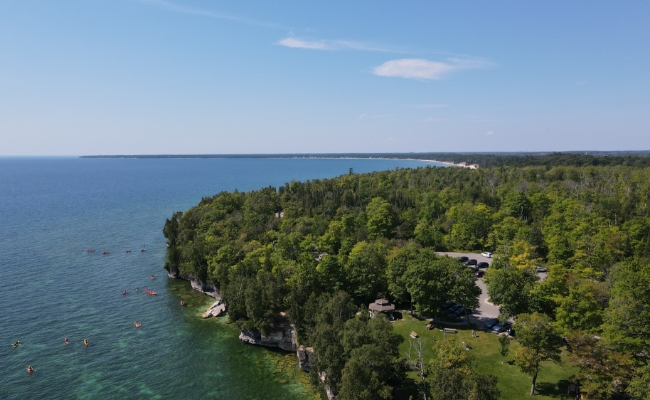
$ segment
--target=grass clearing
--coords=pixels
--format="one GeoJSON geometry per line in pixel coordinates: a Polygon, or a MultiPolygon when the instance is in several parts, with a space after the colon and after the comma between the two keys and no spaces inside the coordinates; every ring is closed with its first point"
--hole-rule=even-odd
{"type": "MultiPolygon", "coordinates": [[[[529,394],[531,383],[531,377],[522,373],[514,363],[512,355],[519,345],[516,339],[512,339],[509,350],[509,355],[503,359],[498,352],[499,346],[497,335],[483,331],[477,331],[477,337],[473,338],[471,334],[472,329],[464,326],[453,326],[458,332],[457,334],[445,334],[460,343],[464,341],[473,349],[468,351],[475,357],[475,369],[478,373],[485,374],[489,373],[498,377],[498,385],[503,399],[530,399],[529,394]]],[[[571,399],[567,392],[570,377],[578,370],[566,364],[566,354],[563,352],[561,365],[548,362],[544,363],[538,375],[535,399],[571,399]]],[[[416,319],[403,312],[403,318],[394,322],[393,327],[405,340],[400,346],[400,354],[405,357],[408,351],[411,331],[415,331],[423,341],[425,350],[424,358],[425,362],[433,357],[433,342],[444,338],[444,334],[438,329],[426,330],[427,321],[416,319]]],[[[409,373],[410,378],[415,378],[415,373],[409,373]]]]}

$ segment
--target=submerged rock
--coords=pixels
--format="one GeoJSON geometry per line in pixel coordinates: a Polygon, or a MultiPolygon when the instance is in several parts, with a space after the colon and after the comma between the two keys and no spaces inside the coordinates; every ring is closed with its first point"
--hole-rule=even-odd
{"type": "Polygon", "coordinates": [[[201,316],[201,318],[204,318],[217,317],[226,312],[226,307],[225,303],[221,300],[218,300],[210,306],[201,316]]]}

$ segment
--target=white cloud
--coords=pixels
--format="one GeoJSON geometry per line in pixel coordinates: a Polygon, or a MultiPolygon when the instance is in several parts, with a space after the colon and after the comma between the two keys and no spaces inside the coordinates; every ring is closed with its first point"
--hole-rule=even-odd
{"type": "Polygon", "coordinates": [[[364,113],[365,114],[360,114],[358,117],[358,119],[362,119],[368,115],[364,113]]]}
{"type": "Polygon", "coordinates": [[[366,51],[389,52],[398,53],[401,51],[381,47],[359,42],[343,40],[318,40],[318,41],[298,39],[294,37],[290,36],[279,41],[278,44],[292,48],[297,48],[317,50],[355,50],[366,51]]]}
{"type": "Polygon", "coordinates": [[[298,39],[291,37],[283,39],[279,43],[280,45],[293,48],[311,49],[320,50],[328,50],[329,48],[324,42],[320,41],[306,41],[298,39]]]}
{"type": "Polygon", "coordinates": [[[441,62],[430,61],[422,59],[399,59],[385,62],[384,64],[374,68],[373,73],[378,76],[397,77],[416,79],[440,79],[442,75],[455,69],[452,65],[441,62]]]}
{"type": "Polygon", "coordinates": [[[493,131],[492,131],[485,132],[487,133],[485,134],[490,136],[494,134],[494,132],[493,131]]]}
{"type": "Polygon", "coordinates": [[[381,65],[374,68],[373,73],[378,76],[397,77],[415,79],[436,80],[440,79],[446,74],[459,69],[475,69],[484,67],[488,65],[485,61],[472,59],[466,59],[450,58],[445,62],[425,60],[426,59],[399,59],[388,61],[381,65]]]}
{"type": "Polygon", "coordinates": [[[447,104],[425,104],[421,107],[426,108],[440,108],[447,107],[447,104]]]}

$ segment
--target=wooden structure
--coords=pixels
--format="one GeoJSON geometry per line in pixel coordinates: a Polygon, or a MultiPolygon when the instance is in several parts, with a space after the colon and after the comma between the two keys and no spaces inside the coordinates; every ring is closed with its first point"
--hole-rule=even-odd
{"type": "Polygon", "coordinates": [[[370,304],[369,307],[370,312],[370,316],[373,317],[378,313],[384,313],[389,315],[389,318],[395,310],[395,304],[390,304],[388,300],[384,299],[377,299],[375,302],[370,304]]]}

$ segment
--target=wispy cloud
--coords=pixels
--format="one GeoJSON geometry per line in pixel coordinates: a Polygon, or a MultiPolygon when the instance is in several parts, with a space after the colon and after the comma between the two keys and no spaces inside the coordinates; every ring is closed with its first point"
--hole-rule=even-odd
{"type": "Polygon", "coordinates": [[[185,14],[194,15],[219,19],[228,20],[239,23],[250,25],[270,28],[287,29],[279,24],[264,21],[260,21],[243,17],[224,13],[217,11],[200,9],[174,4],[174,3],[162,0],[139,0],[143,3],[163,8],[171,11],[185,14]]]}
{"type": "Polygon", "coordinates": [[[292,37],[288,37],[280,41],[279,44],[286,47],[307,49],[322,50],[329,50],[328,45],[321,41],[308,41],[297,39],[292,37]]]}
{"type": "Polygon", "coordinates": [[[425,104],[421,107],[426,108],[440,108],[447,107],[447,104],[425,104]]]}
{"type": "Polygon", "coordinates": [[[360,42],[344,40],[308,40],[300,39],[290,36],[279,41],[278,44],[286,47],[316,50],[350,50],[369,51],[382,52],[401,53],[402,51],[395,49],[391,49],[387,47],[377,46],[371,44],[360,42]]]}
{"type": "Polygon", "coordinates": [[[422,59],[399,59],[388,61],[381,65],[374,68],[373,73],[379,76],[408,78],[409,79],[435,80],[442,79],[444,75],[456,70],[465,69],[476,69],[486,67],[489,63],[481,60],[469,59],[449,58],[443,62],[439,61],[433,61],[422,59]]]}
{"type": "Polygon", "coordinates": [[[494,134],[494,132],[493,131],[489,131],[485,133],[487,134],[486,135],[490,136],[494,134]]]}

